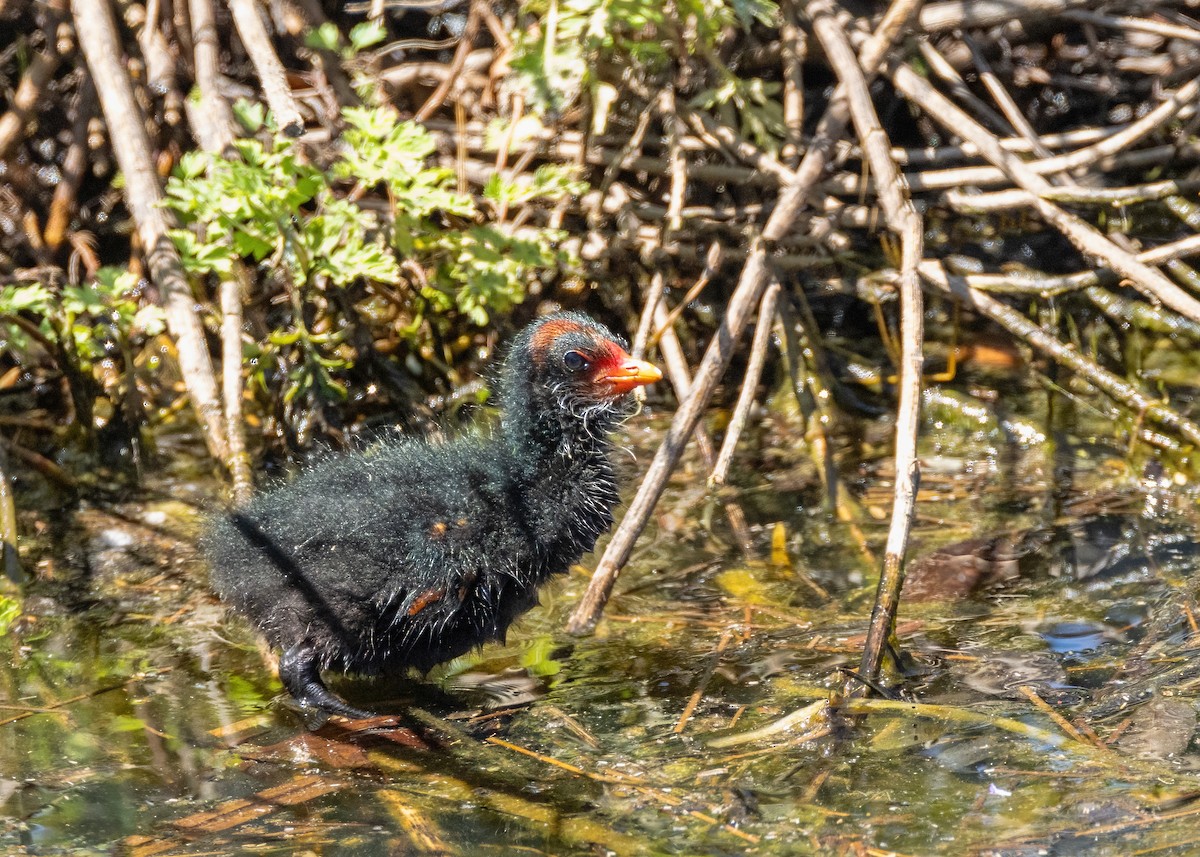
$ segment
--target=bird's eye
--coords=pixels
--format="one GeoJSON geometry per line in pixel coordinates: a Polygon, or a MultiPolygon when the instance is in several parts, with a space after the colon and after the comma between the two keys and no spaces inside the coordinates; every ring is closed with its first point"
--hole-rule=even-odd
{"type": "Polygon", "coordinates": [[[568,370],[574,371],[578,371],[584,368],[589,364],[587,360],[579,351],[570,351],[563,355],[563,363],[568,370]]]}

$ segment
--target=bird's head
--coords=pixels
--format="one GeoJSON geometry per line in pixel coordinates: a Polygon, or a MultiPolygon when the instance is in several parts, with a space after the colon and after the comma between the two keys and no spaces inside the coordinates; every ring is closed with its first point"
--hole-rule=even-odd
{"type": "Polygon", "coordinates": [[[603,325],[581,314],[566,312],[546,316],[526,328],[515,340],[504,367],[505,398],[510,402],[523,400],[531,409],[550,408],[585,422],[593,415],[607,414],[618,415],[626,395],[636,388],[660,380],[663,374],[652,364],[629,356],[626,342],[603,325]]]}
{"type": "Polygon", "coordinates": [[[631,357],[627,352],[627,343],[604,326],[583,315],[575,313],[557,313],[535,322],[527,331],[525,355],[529,363],[527,370],[534,385],[542,388],[566,391],[579,398],[599,402],[619,399],[637,387],[655,382],[662,378],[662,373],[650,363],[631,357]]]}

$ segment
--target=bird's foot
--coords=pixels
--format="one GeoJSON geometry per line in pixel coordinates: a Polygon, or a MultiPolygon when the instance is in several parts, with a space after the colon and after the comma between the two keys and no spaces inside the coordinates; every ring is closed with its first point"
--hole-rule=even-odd
{"type": "Polygon", "coordinates": [[[340,716],[354,720],[359,720],[379,717],[377,713],[352,706],[328,690],[321,679],[316,654],[306,646],[295,646],[284,652],[279,663],[279,675],[282,682],[299,707],[307,725],[314,729],[323,724],[323,720],[314,727],[310,724],[319,714],[340,716]]]}

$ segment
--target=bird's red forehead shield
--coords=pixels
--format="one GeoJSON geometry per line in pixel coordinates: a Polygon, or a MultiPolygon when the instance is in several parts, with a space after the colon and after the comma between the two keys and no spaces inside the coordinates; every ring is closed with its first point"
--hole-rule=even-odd
{"type": "Polygon", "coordinates": [[[612,343],[610,353],[602,363],[597,366],[594,379],[597,384],[606,386],[611,395],[622,395],[638,387],[656,382],[662,379],[662,372],[651,363],[633,358],[618,346],[612,343]]]}

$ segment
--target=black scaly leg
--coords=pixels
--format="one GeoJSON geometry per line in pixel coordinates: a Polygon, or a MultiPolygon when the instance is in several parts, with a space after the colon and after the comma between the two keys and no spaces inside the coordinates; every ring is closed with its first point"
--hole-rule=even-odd
{"type": "Polygon", "coordinates": [[[304,709],[314,709],[352,719],[363,719],[377,716],[372,712],[351,706],[328,690],[321,679],[316,655],[308,646],[301,644],[284,651],[279,663],[279,676],[286,689],[304,709]]]}

